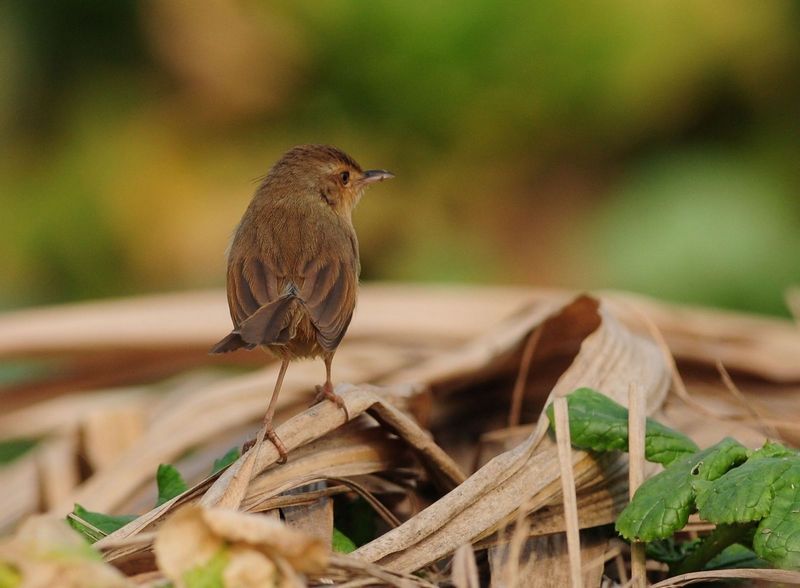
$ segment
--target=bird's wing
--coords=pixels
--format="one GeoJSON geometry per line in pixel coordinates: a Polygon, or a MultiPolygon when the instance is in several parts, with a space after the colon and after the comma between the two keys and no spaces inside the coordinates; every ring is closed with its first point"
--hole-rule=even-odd
{"type": "Polygon", "coordinates": [[[239,258],[230,260],[228,268],[228,299],[230,310],[234,324],[237,328],[246,320],[253,315],[262,307],[278,300],[283,294],[279,288],[278,278],[275,271],[268,267],[263,261],[253,258],[239,258]]]}
{"type": "Polygon", "coordinates": [[[253,258],[231,259],[228,270],[228,301],[235,328],[229,337],[220,342],[212,351],[223,352],[243,346],[251,348],[256,345],[288,342],[291,329],[291,316],[298,304],[307,313],[317,333],[317,343],[326,351],[331,352],[335,350],[348,328],[355,306],[359,268],[357,247],[355,243],[338,257],[318,256],[305,264],[301,271],[289,275],[282,269],[272,269],[261,261],[253,258]]]}
{"type": "Polygon", "coordinates": [[[334,351],[343,337],[351,320],[356,300],[358,276],[358,263],[357,252],[349,252],[336,259],[314,260],[308,263],[303,273],[302,285],[299,290],[298,296],[306,309],[317,332],[317,341],[324,350],[330,352],[334,351]]]}
{"type": "Polygon", "coordinates": [[[294,296],[280,291],[277,276],[278,272],[272,271],[262,262],[253,258],[233,257],[229,260],[228,273],[228,302],[235,329],[211,349],[211,353],[223,353],[242,348],[253,349],[256,345],[275,343],[287,343],[290,337],[290,328],[291,314],[296,303],[294,296]]]}

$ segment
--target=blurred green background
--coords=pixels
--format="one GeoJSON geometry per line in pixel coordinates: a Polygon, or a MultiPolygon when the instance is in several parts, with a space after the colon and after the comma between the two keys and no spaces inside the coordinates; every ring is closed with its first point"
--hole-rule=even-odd
{"type": "Polygon", "coordinates": [[[0,6],[0,308],[224,284],[225,245],[259,178],[286,148],[304,142],[328,142],[344,148],[364,166],[393,169],[398,179],[370,191],[356,212],[365,279],[454,281],[632,289],[670,299],[783,314],[783,290],[800,276],[800,2],[754,0],[641,2],[631,0],[506,2],[467,0],[344,1],[126,0],[6,0],[0,6]]]}

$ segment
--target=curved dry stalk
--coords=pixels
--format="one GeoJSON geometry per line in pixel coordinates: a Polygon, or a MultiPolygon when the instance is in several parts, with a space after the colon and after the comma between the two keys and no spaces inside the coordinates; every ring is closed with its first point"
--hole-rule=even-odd
{"type": "Polygon", "coordinates": [[[772,417],[760,405],[757,400],[748,401],[736,385],[721,360],[717,359],[716,368],[720,375],[722,381],[726,388],[731,394],[752,417],[760,425],[766,436],[782,441],[782,437],[776,428],[770,424],[769,419],[772,417]]]}
{"type": "Polygon", "coordinates": [[[740,580],[753,580],[779,584],[800,585],[800,572],[794,571],[771,569],[760,569],[735,569],[695,572],[672,577],[652,585],[651,588],[667,588],[683,586],[702,582],[740,580]]]}
{"type": "MultiPolygon", "coordinates": [[[[339,553],[334,553],[330,555],[329,568],[334,571],[338,570],[352,575],[357,574],[374,580],[378,580],[383,584],[400,588],[411,588],[415,587],[428,588],[436,588],[436,585],[426,581],[418,576],[389,570],[373,563],[363,561],[352,556],[339,553]]],[[[358,579],[339,586],[364,586],[358,579]]],[[[323,579],[328,576],[319,576],[323,579]]]]}
{"type": "Polygon", "coordinates": [[[684,401],[687,405],[695,409],[708,416],[716,418],[717,414],[696,400],[690,395],[683,379],[679,371],[673,354],[662,332],[656,323],[651,319],[649,315],[640,309],[636,304],[632,303],[628,300],[619,300],[619,302],[635,315],[638,320],[643,324],[648,332],[659,348],[670,370],[672,382],[672,389],[680,399],[684,401]]]}
{"type": "Polygon", "coordinates": [[[325,479],[329,481],[337,482],[348,487],[366,501],[381,518],[388,525],[393,528],[399,526],[402,522],[368,490],[362,485],[352,480],[346,478],[330,477],[325,479]]]}
{"type": "MultiPolygon", "coordinates": [[[[409,417],[387,402],[376,393],[379,389],[373,386],[358,387],[341,383],[335,390],[342,398],[352,419],[366,412],[408,443],[432,476],[432,480],[446,489],[455,488],[465,477],[453,460],[409,417]]],[[[278,461],[279,455],[274,446],[266,443],[254,458],[252,452],[248,452],[220,476],[203,496],[202,503],[206,506],[223,506],[237,509],[245,498],[251,479],[278,461]]],[[[276,432],[286,447],[290,451],[330,432],[342,424],[343,411],[331,403],[319,403],[277,427],[276,432]]]]}
{"type": "Polygon", "coordinates": [[[524,349],[517,378],[512,393],[512,398],[508,421],[508,427],[511,428],[517,427],[520,423],[521,409],[524,396],[525,387],[528,377],[533,357],[537,346],[542,334],[543,329],[543,325],[533,330],[528,338],[524,349]]]}

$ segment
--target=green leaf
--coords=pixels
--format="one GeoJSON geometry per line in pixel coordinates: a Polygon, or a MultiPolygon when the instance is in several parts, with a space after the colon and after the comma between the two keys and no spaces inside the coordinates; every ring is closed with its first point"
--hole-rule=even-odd
{"type": "Polygon", "coordinates": [[[706,481],[715,479],[735,465],[744,461],[747,457],[747,449],[732,439],[728,438],[705,450],[684,457],[672,463],[662,472],[644,482],[635,494],[632,500],[619,516],[616,523],[616,529],[625,539],[632,540],[650,541],[669,537],[684,526],[695,505],[695,491],[692,483],[697,480],[706,481]]]}
{"type": "Polygon", "coordinates": [[[212,469],[212,475],[224,469],[237,460],[241,455],[240,447],[236,446],[229,450],[221,457],[215,460],[212,469]]]}
{"type": "Polygon", "coordinates": [[[378,534],[374,511],[368,502],[361,497],[357,497],[353,499],[342,498],[334,501],[334,527],[338,529],[358,546],[363,545],[373,540],[378,534]]]}
{"type": "Polygon", "coordinates": [[[753,539],[753,547],[757,555],[773,565],[783,568],[800,569],[800,453],[776,443],[768,443],[750,456],[747,462],[715,480],[697,486],[697,505],[701,518],[717,524],[759,521],[753,539]]]}
{"type": "Polygon", "coordinates": [[[764,560],[760,558],[750,549],[740,544],[735,544],[728,547],[706,564],[705,570],[731,569],[754,568],[762,568],[769,567],[769,564],[764,560]]]}
{"type": "Polygon", "coordinates": [[[183,574],[183,578],[186,588],[225,588],[223,574],[229,560],[228,550],[223,547],[206,563],[195,567],[187,571],[183,574]]]}
{"type": "Polygon", "coordinates": [[[749,461],[769,457],[774,457],[797,456],[798,452],[779,443],[767,441],[764,445],[750,456],[749,461]]]}
{"type": "Polygon", "coordinates": [[[69,517],[67,518],[67,522],[77,531],[83,535],[92,543],[124,526],[138,517],[135,515],[122,515],[114,516],[96,512],[88,511],[79,504],[75,504],[73,513],[79,520],[69,517]],[[81,524],[80,520],[84,521],[101,532],[102,536],[98,537],[96,532],[81,524]]]}
{"type": "MultiPolygon", "coordinates": [[[[580,388],[566,396],[569,412],[571,441],[573,446],[600,452],[613,450],[628,451],[628,410],[608,397],[594,390],[587,388],[580,388]]],[[[697,445],[684,435],[669,428],[651,419],[646,420],[645,457],[649,461],[668,465],[678,459],[698,451],[697,445]]],[[[552,404],[546,410],[551,427],[555,429],[554,418],[554,410],[552,404]]]]}
{"type": "Polygon", "coordinates": [[[726,523],[741,523],[760,520],[767,515],[772,507],[778,480],[794,465],[800,465],[800,459],[787,457],[757,457],[728,472],[717,480],[707,484],[698,485],[697,505],[701,518],[717,524],[726,523]]]}
{"type": "Polygon", "coordinates": [[[648,558],[667,564],[671,566],[682,561],[697,548],[701,541],[700,538],[687,541],[676,541],[674,537],[656,540],[646,544],[646,553],[648,558]]]}
{"type": "Polygon", "coordinates": [[[333,551],[347,554],[356,550],[357,548],[356,544],[348,537],[336,528],[333,528],[332,543],[332,547],[333,551]]]}
{"type": "Polygon", "coordinates": [[[7,464],[17,459],[23,455],[37,444],[37,441],[32,439],[13,439],[1,442],[0,443],[0,464],[7,464]]]}
{"type": "Polygon", "coordinates": [[[800,569],[800,458],[779,458],[791,460],[792,464],[773,485],[772,492],[774,496],[769,514],[759,524],[754,535],[753,546],[756,554],[777,567],[788,569],[800,569]]]}
{"type": "Polygon", "coordinates": [[[174,466],[167,464],[161,464],[158,468],[156,477],[158,489],[157,507],[186,491],[188,487],[181,475],[174,466]]]}

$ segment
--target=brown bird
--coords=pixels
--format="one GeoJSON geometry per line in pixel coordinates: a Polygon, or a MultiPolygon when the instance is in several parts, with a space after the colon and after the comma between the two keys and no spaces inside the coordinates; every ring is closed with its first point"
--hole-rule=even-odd
{"type": "Polygon", "coordinates": [[[234,329],[211,349],[211,353],[221,353],[261,346],[281,358],[281,366],[259,438],[269,438],[285,463],[287,457],[286,448],[276,434],[272,423],[278,397],[289,362],[294,359],[323,357],[326,369],[326,381],[317,388],[317,401],[327,398],[346,410],[342,399],[334,393],[331,378],[331,366],[334,355],[350,323],[355,305],[360,267],[358,242],[352,222],[352,212],[367,186],[395,176],[386,170],[363,170],[355,160],[336,147],[321,145],[302,145],[289,150],[271,169],[256,191],[237,228],[228,253],[227,296],[234,329]]]}

